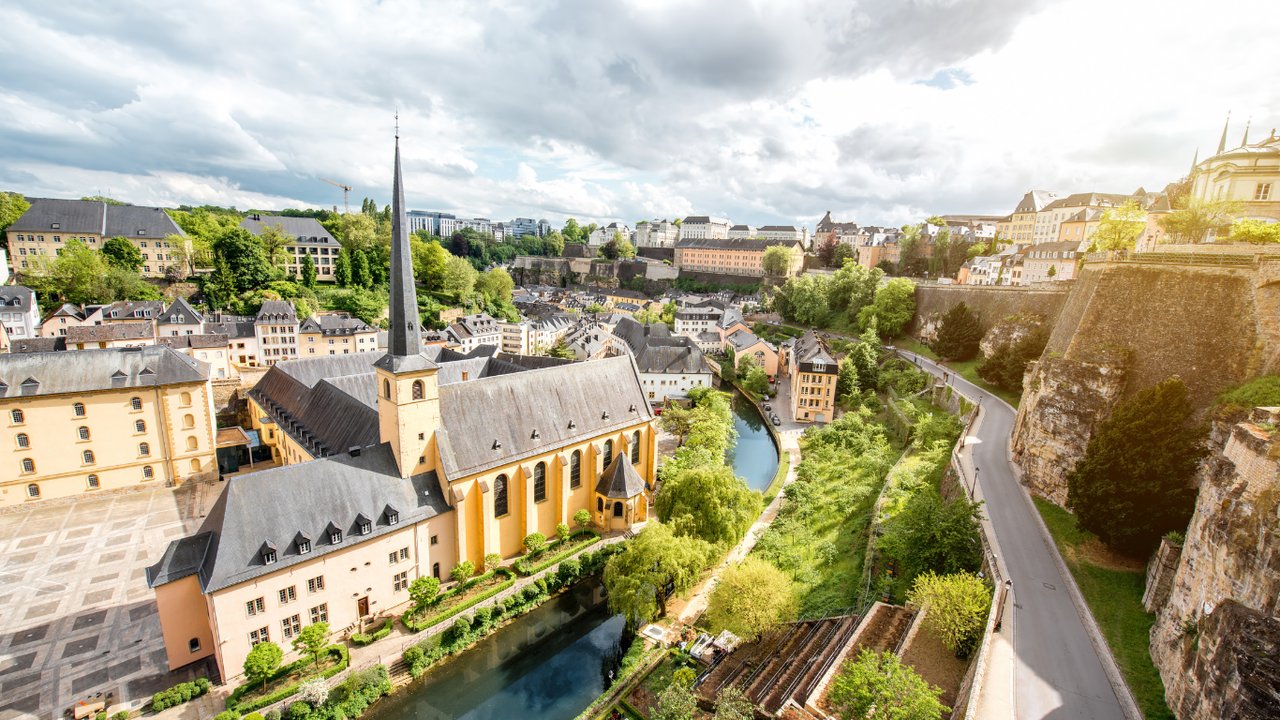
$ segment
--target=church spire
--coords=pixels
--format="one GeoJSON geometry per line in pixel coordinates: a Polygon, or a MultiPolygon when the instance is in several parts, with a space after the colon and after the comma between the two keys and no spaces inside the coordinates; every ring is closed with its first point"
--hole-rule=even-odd
{"type": "Polygon", "coordinates": [[[1251,123],[1251,118],[1249,118],[1246,123],[1246,127],[1245,128],[1241,146],[1242,148],[1248,146],[1248,136],[1251,123]]]}
{"type": "Polygon", "coordinates": [[[1225,151],[1230,118],[1230,112],[1229,110],[1219,144],[1217,150],[1217,154],[1221,154],[1225,151]]]}
{"type": "Polygon", "coordinates": [[[1193,160],[1191,164],[1190,173],[1188,174],[1193,175],[1198,164],[1198,147],[1197,147],[1193,156],[1193,160]]]}
{"type": "Polygon", "coordinates": [[[398,130],[398,117],[397,113],[392,208],[392,244],[391,251],[388,355],[400,357],[420,355],[422,351],[419,317],[407,221],[405,212],[398,130]]]}

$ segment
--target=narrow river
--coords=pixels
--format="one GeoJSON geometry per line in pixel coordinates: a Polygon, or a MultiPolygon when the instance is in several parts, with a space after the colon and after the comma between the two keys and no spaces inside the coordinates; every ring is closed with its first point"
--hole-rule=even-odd
{"type": "Polygon", "coordinates": [[[736,444],[729,450],[727,460],[732,464],[735,474],[743,477],[750,488],[763,492],[773,480],[779,464],[775,443],[765,425],[766,421],[752,401],[740,392],[734,391],[732,406],[735,428],[738,433],[736,444]]]}

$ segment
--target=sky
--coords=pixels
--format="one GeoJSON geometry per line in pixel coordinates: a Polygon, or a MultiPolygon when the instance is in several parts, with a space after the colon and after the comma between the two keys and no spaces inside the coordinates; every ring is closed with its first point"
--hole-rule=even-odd
{"type": "Polygon", "coordinates": [[[1280,126],[1280,67],[1273,47],[1280,25],[1272,0],[1065,0],[431,0],[354,0],[170,2],[0,0],[7,30],[0,57],[0,188],[38,197],[104,195],[148,205],[213,204],[242,208],[341,207],[343,192],[323,179],[351,185],[354,207],[366,196],[389,203],[396,115],[398,111],[408,207],[504,220],[518,217],[607,222],[708,213],[755,225],[815,223],[828,210],[837,221],[898,225],[945,213],[1008,214],[1027,189],[1117,192],[1158,189],[1185,174],[1198,147],[1201,159],[1213,153],[1229,110],[1234,145],[1251,117],[1254,142],[1280,126]]]}

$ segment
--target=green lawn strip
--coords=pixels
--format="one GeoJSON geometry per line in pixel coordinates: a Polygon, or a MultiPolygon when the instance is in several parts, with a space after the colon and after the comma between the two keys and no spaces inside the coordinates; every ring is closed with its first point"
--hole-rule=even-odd
{"type": "Polygon", "coordinates": [[[790,453],[784,450],[779,453],[779,462],[778,469],[774,478],[766,489],[764,495],[764,505],[766,506],[771,503],[778,494],[784,484],[789,471],[791,460],[790,453]]]}
{"type": "Polygon", "coordinates": [[[318,666],[309,655],[281,668],[264,684],[244,684],[236,688],[226,700],[226,709],[233,709],[242,714],[248,713],[279,701],[297,693],[302,683],[313,678],[329,678],[345,669],[349,663],[349,656],[346,648],[340,645],[331,645],[323,651],[318,666]]]}
{"type": "Polygon", "coordinates": [[[531,576],[578,553],[601,540],[601,536],[591,530],[582,530],[569,537],[565,544],[557,540],[532,557],[525,556],[513,563],[513,567],[520,575],[531,576]],[[529,561],[537,561],[536,565],[530,566],[529,561]]]}
{"type": "Polygon", "coordinates": [[[1021,398],[1020,394],[1005,390],[989,383],[977,375],[977,366],[980,362],[977,358],[961,362],[941,362],[937,355],[928,346],[913,338],[904,336],[893,340],[894,346],[937,362],[957,372],[966,380],[988,392],[994,394],[1017,409],[1021,398]]]}
{"type": "Polygon", "coordinates": [[[433,604],[421,610],[432,614],[424,619],[417,617],[422,613],[416,608],[412,608],[404,613],[401,620],[405,627],[415,633],[448,619],[493,596],[514,585],[516,579],[514,572],[505,568],[498,568],[479,577],[466,587],[445,593],[433,604]]]}
{"type": "Polygon", "coordinates": [[[891,341],[894,346],[921,356],[935,361],[939,360],[938,356],[926,345],[915,339],[908,336],[903,336],[891,341]]]}
{"type": "Polygon", "coordinates": [[[1149,634],[1155,617],[1145,612],[1141,603],[1145,582],[1145,573],[1106,568],[1078,558],[1076,549],[1093,539],[1093,535],[1078,528],[1072,515],[1066,510],[1040,498],[1032,498],[1083,595],[1127,682],[1143,715],[1149,720],[1171,720],[1175,717],[1166,705],[1162,680],[1151,659],[1149,649],[1149,634]]]}
{"type": "MultiPolygon", "coordinates": [[[[651,646],[641,637],[635,637],[630,648],[623,658],[617,675],[611,684],[585,709],[577,716],[576,720],[592,720],[596,718],[607,718],[609,707],[604,706],[606,698],[612,698],[618,693],[625,695],[631,686],[643,678],[642,672],[667,654],[667,650],[658,646],[651,646]]],[[[622,702],[621,696],[612,702],[622,702]]]]}

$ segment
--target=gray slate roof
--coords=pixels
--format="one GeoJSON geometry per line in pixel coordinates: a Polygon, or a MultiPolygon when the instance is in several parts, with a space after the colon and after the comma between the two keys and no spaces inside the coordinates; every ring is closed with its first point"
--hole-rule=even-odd
{"type": "Polygon", "coordinates": [[[10,353],[16,353],[58,352],[66,350],[66,338],[62,336],[54,337],[40,337],[16,339],[11,340],[10,353]]]}
{"type": "Polygon", "coordinates": [[[166,310],[159,315],[157,322],[163,324],[201,325],[203,319],[202,315],[191,306],[184,298],[178,297],[166,310]]]}
{"type": "Polygon", "coordinates": [[[690,239],[682,239],[677,242],[676,248],[693,248],[747,251],[760,251],[773,246],[787,246],[796,247],[800,246],[800,241],[794,239],[768,238],[694,238],[690,239]]]}
{"type": "Polygon", "coordinates": [[[295,310],[291,302],[278,300],[268,300],[263,302],[255,318],[255,322],[260,324],[283,323],[297,323],[297,318],[295,310]]]}
{"type": "Polygon", "coordinates": [[[195,348],[225,348],[228,344],[228,338],[225,334],[213,333],[196,334],[175,336],[163,336],[157,338],[157,343],[176,349],[195,348]]]}
{"type": "Polygon", "coordinates": [[[139,388],[206,381],[207,377],[196,361],[166,347],[151,346],[138,348],[101,349],[54,353],[27,353],[0,355],[0,397],[43,396],[125,388],[139,388]]]}
{"type": "Polygon", "coordinates": [[[302,334],[310,334],[319,333],[325,336],[350,336],[359,333],[374,332],[373,328],[363,321],[357,318],[340,315],[327,314],[325,315],[314,315],[302,322],[298,332],[302,334]]]}
{"type": "Polygon", "coordinates": [[[636,471],[625,453],[618,453],[609,466],[601,475],[596,488],[596,492],[610,499],[627,499],[638,496],[645,490],[645,483],[636,471]]]}
{"type": "Polygon", "coordinates": [[[147,568],[148,584],[154,587],[195,574],[207,594],[345,547],[376,539],[399,527],[450,512],[434,473],[425,473],[406,480],[400,478],[389,444],[363,449],[358,456],[344,454],[311,462],[271,469],[230,479],[196,535],[173,541],[157,564],[147,568]],[[265,542],[276,547],[277,562],[265,565],[259,553],[265,542]],[[369,535],[358,535],[357,516],[362,514],[373,523],[369,535]],[[300,555],[296,541],[300,533],[310,538],[311,550],[307,555],[300,555]],[[331,545],[327,530],[331,523],[343,532],[341,542],[331,545]],[[390,524],[387,509],[398,513],[398,523],[390,524]]]}
{"type": "Polygon", "coordinates": [[[0,286],[0,306],[4,307],[6,311],[17,311],[25,313],[31,310],[36,301],[36,297],[33,291],[23,286],[0,286]]]}
{"type": "Polygon", "coordinates": [[[152,324],[146,321],[130,321],[128,322],[116,322],[100,325],[82,325],[67,328],[66,339],[68,343],[100,342],[154,339],[155,335],[155,330],[152,324]]]}
{"type": "Polygon", "coordinates": [[[340,247],[339,243],[315,218],[266,215],[258,215],[245,218],[239,225],[255,235],[260,235],[267,226],[279,226],[283,233],[293,238],[300,244],[340,247]]]}
{"type": "Polygon", "coordinates": [[[150,238],[159,239],[169,235],[185,236],[185,233],[162,208],[127,205],[106,205],[104,237],[150,238]]]}
{"type": "Polygon", "coordinates": [[[26,198],[32,206],[7,229],[14,232],[33,232],[51,234],[95,234],[108,237],[122,236],[132,238],[160,238],[172,234],[186,236],[162,208],[128,205],[111,205],[98,201],[39,198],[26,198]]]}
{"type": "Polygon", "coordinates": [[[702,365],[703,354],[691,339],[683,336],[672,336],[666,325],[661,323],[644,325],[631,318],[622,318],[614,328],[613,334],[623,340],[631,351],[640,373],[697,373],[704,372],[702,365]]]}
{"type": "Polygon", "coordinates": [[[758,343],[762,342],[766,345],[776,350],[771,344],[763,340],[750,331],[739,329],[725,338],[734,347],[736,352],[744,350],[758,343]]]}
{"type": "MultiPolygon", "coordinates": [[[[817,361],[821,361],[826,364],[824,372],[832,374],[838,373],[838,365],[824,342],[811,328],[794,341],[793,352],[797,363],[809,365],[817,361]]],[[[812,370],[805,367],[806,372],[812,370]]]]}

